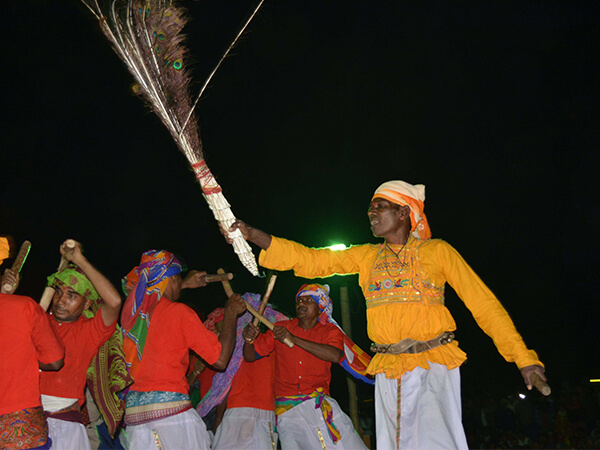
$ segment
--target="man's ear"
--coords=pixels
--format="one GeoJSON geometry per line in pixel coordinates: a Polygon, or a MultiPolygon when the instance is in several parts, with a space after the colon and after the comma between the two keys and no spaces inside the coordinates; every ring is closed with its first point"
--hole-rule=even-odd
{"type": "Polygon", "coordinates": [[[402,205],[404,206],[400,206],[399,211],[400,215],[403,220],[407,218],[411,219],[410,218],[410,207],[407,205],[402,205]]]}
{"type": "Polygon", "coordinates": [[[92,300],[88,298],[87,299],[86,297],[84,310],[86,310],[90,308],[92,303],[92,300]]]}

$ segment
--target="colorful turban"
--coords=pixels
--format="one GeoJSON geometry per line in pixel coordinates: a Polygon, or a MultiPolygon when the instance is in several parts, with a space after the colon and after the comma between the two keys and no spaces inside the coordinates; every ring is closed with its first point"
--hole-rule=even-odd
{"type": "Polygon", "coordinates": [[[9,250],[10,248],[8,239],[4,237],[0,237],[0,265],[3,261],[3,260],[7,259],[9,255],[9,250]]]}
{"type": "Polygon", "coordinates": [[[344,347],[344,357],[340,363],[343,368],[354,377],[372,385],[374,384],[373,376],[368,375],[366,371],[371,359],[364,351],[349,338],[343,330],[332,317],[333,306],[331,298],[329,296],[330,289],[329,285],[322,285],[316,284],[306,284],[301,287],[296,295],[296,299],[302,296],[307,296],[313,299],[318,305],[320,312],[319,320],[323,323],[330,322],[339,328],[343,335],[344,347]]]}
{"type": "Polygon", "coordinates": [[[323,322],[328,322],[332,321],[332,312],[333,308],[332,301],[329,296],[330,289],[329,285],[311,284],[306,284],[301,287],[296,295],[296,300],[302,296],[307,296],[313,299],[318,306],[321,313],[318,320],[324,319],[323,322]]]}
{"type": "Polygon", "coordinates": [[[47,278],[48,286],[57,289],[68,285],[71,288],[78,294],[88,299],[92,300],[91,308],[94,314],[98,311],[102,304],[102,300],[99,296],[92,283],[78,266],[70,262],[65,269],[51,275],[47,278]]]}
{"type": "Polygon", "coordinates": [[[167,286],[169,277],[178,274],[182,271],[182,266],[172,253],[162,250],[149,250],[143,254],[139,265],[130,271],[122,280],[122,288],[128,295],[121,313],[121,323],[123,330],[123,345],[128,367],[131,375],[135,377],[135,373],[142,357],[148,330],[154,309],[162,297],[167,286]]]}
{"type": "Polygon", "coordinates": [[[431,236],[431,231],[426,217],[424,212],[425,186],[421,184],[417,185],[412,185],[403,181],[397,180],[384,183],[378,187],[372,198],[382,198],[396,204],[409,206],[411,219],[411,232],[413,236],[419,239],[429,239],[431,236]]]}

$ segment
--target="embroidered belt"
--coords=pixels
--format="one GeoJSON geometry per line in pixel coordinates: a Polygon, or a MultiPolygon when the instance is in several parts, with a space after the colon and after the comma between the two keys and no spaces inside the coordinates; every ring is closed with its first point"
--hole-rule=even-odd
{"type": "Polygon", "coordinates": [[[126,425],[138,425],[149,422],[172,416],[193,408],[189,396],[184,394],[160,391],[145,392],[129,391],[127,399],[127,405],[124,421],[126,425]]]}
{"type": "Polygon", "coordinates": [[[5,449],[12,449],[33,448],[42,446],[48,443],[48,429],[42,406],[25,409],[0,415],[0,448],[5,449]]]}
{"type": "Polygon", "coordinates": [[[411,338],[404,339],[395,344],[382,344],[372,343],[370,349],[373,353],[398,354],[410,354],[421,353],[442,345],[445,345],[453,341],[455,336],[452,332],[445,332],[428,341],[421,341],[410,339],[411,338]]]}
{"type": "Polygon", "coordinates": [[[303,395],[283,396],[275,398],[275,414],[278,416],[307,400],[314,399],[315,401],[315,409],[320,408],[325,422],[327,426],[329,436],[334,444],[340,440],[341,436],[340,432],[333,423],[333,410],[324,393],[323,388],[319,388],[314,392],[307,395],[303,395]]]}

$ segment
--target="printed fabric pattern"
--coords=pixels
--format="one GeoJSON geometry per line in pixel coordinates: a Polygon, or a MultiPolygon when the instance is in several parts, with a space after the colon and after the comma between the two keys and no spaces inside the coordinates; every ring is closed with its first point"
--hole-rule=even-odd
{"type": "Polygon", "coordinates": [[[296,406],[306,401],[314,399],[315,403],[315,409],[320,408],[325,422],[326,423],[329,435],[334,444],[338,442],[341,438],[341,434],[333,422],[333,410],[322,388],[318,388],[316,391],[308,395],[281,396],[275,398],[275,412],[276,416],[279,416],[296,406]]]}

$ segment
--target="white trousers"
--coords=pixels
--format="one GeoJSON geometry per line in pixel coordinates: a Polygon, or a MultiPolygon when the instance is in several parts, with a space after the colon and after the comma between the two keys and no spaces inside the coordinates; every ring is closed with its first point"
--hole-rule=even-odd
{"type": "Polygon", "coordinates": [[[83,424],[76,422],[72,422],[51,418],[47,419],[49,434],[49,436],[52,440],[52,444],[51,449],[62,450],[91,450],[90,443],[87,434],[86,429],[83,424]]]}
{"type": "Polygon", "coordinates": [[[417,449],[421,450],[434,449],[468,449],[466,438],[462,424],[460,384],[460,375],[459,368],[450,370],[444,365],[430,363],[430,370],[419,367],[402,375],[400,397],[398,397],[398,380],[385,378],[385,374],[377,374],[375,388],[376,436],[378,450],[417,449]],[[398,422],[398,407],[400,415],[398,422]]]}
{"type": "Polygon", "coordinates": [[[224,414],[223,419],[216,432],[212,445],[212,450],[252,450],[256,449],[269,450],[276,450],[278,437],[275,431],[275,412],[255,408],[243,407],[239,408],[227,409],[224,414]]]}
{"type": "Polygon", "coordinates": [[[331,450],[355,449],[366,450],[366,446],[355,430],[352,421],[341,409],[336,401],[330,397],[326,397],[333,409],[333,423],[341,434],[341,438],[335,445],[329,435],[327,427],[320,408],[316,408],[314,399],[307,400],[277,417],[277,429],[283,450],[312,450],[325,448],[331,450]]]}
{"type": "Polygon", "coordinates": [[[191,449],[206,450],[210,450],[210,437],[207,431],[204,423],[194,408],[188,410],[175,415],[154,421],[138,425],[131,425],[127,426],[126,431],[130,441],[129,450],[147,450],[151,449],[174,450],[191,449]]]}

